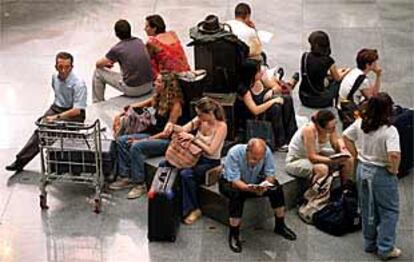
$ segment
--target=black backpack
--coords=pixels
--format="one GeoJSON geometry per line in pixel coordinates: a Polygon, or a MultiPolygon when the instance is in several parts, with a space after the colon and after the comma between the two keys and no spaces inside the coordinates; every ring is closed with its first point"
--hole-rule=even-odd
{"type": "Polygon", "coordinates": [[[361,218],[358,209],[358,196],[355,184],[348,184],[343,187],[337,192],[332,194],[332,201],[322,209],[314,214],[313,218],[315,226],[320,230],[335,236],[340,236],[348,233],[357,231],[361,229],[361,218]]]}

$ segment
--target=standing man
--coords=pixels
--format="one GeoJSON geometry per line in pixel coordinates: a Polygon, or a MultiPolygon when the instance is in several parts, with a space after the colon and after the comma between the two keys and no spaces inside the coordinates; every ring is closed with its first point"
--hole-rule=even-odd
{"type": "Polygon", "coordinates": [[[235,9],[235,19],[226,22],[229,24],[232,30],[233,35],[234,34],[249,47],[249,58],[254,59],[261,60],[262,44],[258,36],[257,29],[256,31],[255,25],[251,19],[251,9],[249,5],[245,3],[239,3],[235,9]]]}
{"type": "Polygon", "coordinates": [[[115,24],[115,34],[121,40],[115,46],[111,48],[107,54],[96,62],[96,67],[93,78],[93,103],[104,101],[105,85],[108,84],[120,91],[126,96],[137,97],[149,93],[152,89],[152,73],[151,69],[150,58],[145,46],[141,39],[131,36],[131,27],[127,20],[118,20],[115,24]],[[120,66],[122,74],[110,70],[117,61],[120,66]]]}
{"type": "MultiPolygon", "coordinates": [[[[42,117],[47,121],[50,122],[58,120],[83,122],[85,118],[85,112],[87,96],[87,89],[84,81],[79,78],[72,72],[74,59],[72,55],[66,52],[61,52],[56,55],[56,63],[55,67],[58,73],[52,76],[52,85],[55,95],[54,103],[51,106],[42,117]]],[[[17,155],[15,160],[11,165],[6,166],[6,170],[20,172],[39,152],[39,138],[37,133],[35,132],[17,155]]]]}
{"type": "Polygon", "coordinates": [[[236,145],[229,150],[224,165],[224,173],[219,182],[219,189],[222,194],[229,198],[229,212],[230,216],[229,220],[230,228],[229,236],[228,240],[230,249],[234,252],[239,253],[243,250],[239,236],[242,213],[243,211],[244,201],[248,198],[265,196],[269,198],[272,207],[275,213],[275,225],[274,232],[289,240],[296,240],[296,234],[290,229],[286,225],[284,221],[285,215],[285,205],[282,187],[278,182],[275,176],[275,169],[274,160],[271,151],[262,139],[254,138],[249,140],[247,145],[243,144],[236,145]],[[258,185],[265,181],[271,184],[260,186],[258,185]]]}

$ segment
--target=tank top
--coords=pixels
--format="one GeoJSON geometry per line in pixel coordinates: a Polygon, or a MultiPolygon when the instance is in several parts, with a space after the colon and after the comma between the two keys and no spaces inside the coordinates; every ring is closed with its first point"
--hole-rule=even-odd
{"type": "MultiPolygon", "coordinates": [[[[303,130],[304,128],[310,126],[310,122],[297,131],[292,138],[289,145],[289,151],[288,149],[287,159],[290,158],[297,158],[301,159],[303,158],[307,158],[307,154],[306,149],[304,143],[303,134],[303,130]]],[[[315,143],[314,145],[316,153],[320,153],[327,143],[328,143],[329,139],[327,139],[327,142],[323,143],[319,143],[319,139],[318,132],[315,132],[315,143]]]]}
{"type": "MultiPolygon", "coordinates": [[[[200,130],[198,130],[195,137],[203,142],[207,145],[211,145],[211,144],[214,139],[216,134],[216,130],[210,135],[207,136],[202,134],[200,130]]],[[[203,156],[209,159],[213,159],[218,160],[221,158],[221,151],[223,147],[224,144],[224,140],[223,140],[217,150],[212,155],[208,155],[205,153],[203,153],[203,156]]]]}

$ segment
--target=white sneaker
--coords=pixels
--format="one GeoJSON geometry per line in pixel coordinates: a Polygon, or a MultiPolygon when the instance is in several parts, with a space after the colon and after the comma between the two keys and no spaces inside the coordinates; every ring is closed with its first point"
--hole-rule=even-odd
{"type": "Polygon", "coordinates": [[[392,251],[391,251],[385,256],[381,256],[381,258],[383,261],[391,259],[400,257],[402,253],[403,252],[399,249],[400,248],[394,247],[392,251]]]}
{"type": "Polygon", "coordinates": [[[290,145],[286,144],[284,145],[280,146],[282,147],[277,148],[277,151],[280,152],[288,152],[289,146],[290,145]]]}
{"type": "Polygon", "coordinates": [[[146,187],[143,185],[135,185],[129,192],[127,195],[128,200],[129,199],[133,199],[141,197],[142,195],[146,193],[146,187]]]}

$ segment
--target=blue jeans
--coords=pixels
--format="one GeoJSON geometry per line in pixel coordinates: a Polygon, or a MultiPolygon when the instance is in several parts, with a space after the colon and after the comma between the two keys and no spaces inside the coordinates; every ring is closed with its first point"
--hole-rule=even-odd
{"type": "Polygon", "coordinates": [[[183,204],[182,208],[183,216],[184,217],[194,210],[200,208],[199,199],[199,185],[202,184],[205,179],[205,173],[210,169],[220,165],[220,160],[210,159],[202,157],[193,168],[187,168],[180,170],[183,198],[183,204]]]}
{"type": "Polygon", "coordinates": [[[149,137],[151,135],[143,133],[138,134],[124,135],[117,139],[117,143],[118,147],[117,159],[119,168],[119,175],[122,177],[129,177],[131,174],[131,179],[133,183],[143,183],[145,180],[145,167],[144,162],[147,157],[153,157],[163,155],[166,151],[169,144],[169,140],[163,139],[157,139],[143,140],[132,143],[133,144],[128,143],[128,138],[134,138],[141,139],[149,137]]]}
{"type": "Polygon", "coordinates": [[[382,256],[386,256],[394,247],[396,235],[396,230],[399,213],[399,204],[398,181],[397,177],[389,172],[386,168],[367,164],[359,162],[357,168],[357,183],[362,219],[362,226],[365,248],[366,251],[373,251],[377,250],[377,253],[382,256]]]}

